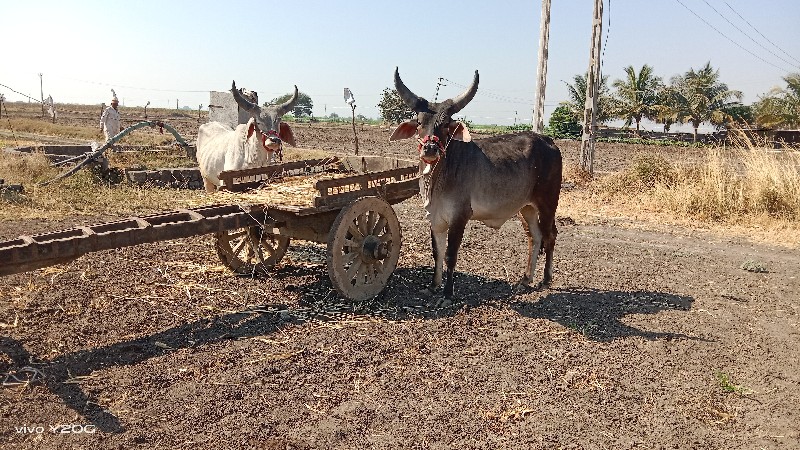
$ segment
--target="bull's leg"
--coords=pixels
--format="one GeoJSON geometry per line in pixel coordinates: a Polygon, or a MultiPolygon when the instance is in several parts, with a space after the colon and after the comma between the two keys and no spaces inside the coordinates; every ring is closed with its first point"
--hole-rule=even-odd
{"type": "Polygon", "coordinates": [[[553,277],[553,258],[554,250],[557,234],[557,229],[555,221],[555,210],[551,210],[546,207],[541,207],[540,211],[538,224],[543,233],[542,251],[545,255],[545,264],[542,285],[549,285],[553,277]]]}
{"type": "Polygon", "coordinates": [[[529,287],[533,281],[539,254],[542,245],[543,235],[539,225],[539,210],[529,205],[522,208],[519,215],[522,219],[522,223],[528,237],[528,258],[526,270],[524,276],[515,287],[515,291],[519,291],[529,287]]]}
{"type": "Polygon", "coordinates": [[[434,260],[434,276],[430,287],[424,290],[423,293],[428,295],[432,294],[442,285],[443,277],[443,265],[445,253],[445,248],[447,240],[447,227],[439,230],[431,226],[431,232],[432,252],[434,260]]]}
{"type": "Polygon", "coordinates": [[[446,270],[444,293],[445,298],[449,299],[453,297],[454,287],[454,273],[457,261],[457,255],[462,242],[465,229],[467,223],[467,219],[461,219],[450,224],[447,237],[447,248],[445,256],[446,270]]]}
{"type": "Polygon", "coordinates": [[[216,192],[217,188],[217,186],[206,178],[203,178],[204,185],[206,192],[211,193],[216,192]]]}

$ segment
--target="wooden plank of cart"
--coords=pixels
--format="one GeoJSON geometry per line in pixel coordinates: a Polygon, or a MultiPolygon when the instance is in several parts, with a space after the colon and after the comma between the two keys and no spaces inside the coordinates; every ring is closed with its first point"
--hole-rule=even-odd
{"type": "Polygon", "coordinates": [[[412,162],[375,156],[343,157],[316,160],[304,160],[239,171],[222,172],[223,190],[240,192],[290,177],[345,171],[352,174],[316,181],[312,205],[273,204],[226,204],[184,209],[43,234],[24,236],[0,243],[0,276],[23,272],[70,261],[90,252],[213,233],[215,237],[215,249],[223,264],[238,274],[263,275],[278,263],[287,251],[291,238],[327,244],[327,271],[335,289],[346,298],[359,301],[372,298],[384,289],[398,262],[402,237],[398,219],[391,206],[419,193],[417,166],[412,162]]]}

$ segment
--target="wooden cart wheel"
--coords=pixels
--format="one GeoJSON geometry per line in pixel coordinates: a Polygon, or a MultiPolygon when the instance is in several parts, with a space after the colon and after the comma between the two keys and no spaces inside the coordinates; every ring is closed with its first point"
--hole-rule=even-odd
{"type": "Polygon", "coordinates": [[[270,233],[264,232],[262,228],[255,226],[219,232],[215,234],[216,240],[215,247],[217,254],[223,263],[234,272],[242,275],[265,274],[282,259],[288,248],[290,240],[288,236],[275,235],[270,233]]]}
{"type": "Polygon", "coordinates": [[[376,197],[363,197],[342,209],[334,222],[328,238],[327,265],[330,278],[338,292],[349,299],[359,301],[374,297],[384,289],[398,262],[401,243],[401,234],[399,222],[393,209],[387,202],[376,197]]]}

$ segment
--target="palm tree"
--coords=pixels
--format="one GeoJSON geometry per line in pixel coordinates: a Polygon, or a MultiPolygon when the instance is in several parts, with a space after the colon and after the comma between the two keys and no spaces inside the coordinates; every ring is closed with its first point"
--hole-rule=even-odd
{"type": "MultiPolygon", "coordinates": [[[[574,76],[573,80],[574,84],[565,83],[568,89],[568,94],[569,100],[563,103],[568,106],[574,117],[578,123],[583,123],[586,99],[586,90],[587,84],[586,75],[579,74],[574,76]]],[[[599,95],[597,104],[596,119],[597,123],[602,123],[610,119],[609,106],[611,99],[608,93],[609,89],[607,84],[608,76],[602,76],[599,86],[599,95]]]]}
{"type": "Polygon", "coordinates": [[[725,122],[726,116],[725,110],[733,106],[741,100],[743,94],[739,91],[730,90],[726,84],[719,82],[719,70],[714,70],[709,62],[697,71],[691,69],[682,76],[673,77],[671,81],[674,89],[678,112],[677,118],[682,123],[691,123],[694,129],[693,142],[697,141],[698,126],[706,121],[715,124],[721,124],[725,122]]]}
{"type": "Polygon", "coordinates": [[[625,119],[624,127],[629,127],[632,122],[636,122],[636,132],[638,136],[640,129],[640,123],[643,118],[654,119],[657,112],[656,108],[660,87],[663,83],[660,77],[654,75],[652,66],[644,64],[637,75],[633,66],[629,66],[624,69],[627,75],[625,80],[618,79],[613,82],[613,86],[616,90],[612,107],[612,111],[616,117],[625,119]]]}
{"type": "Polygon", "coordinates": [[[785,89],[776,88],[772,90],[764,97],[754,104],[754,110],[757,122],[762,126],[770,128],[795,128],[800,127],[800,73],[790,74],[783,78],[787,85],[785,89]]]}
{"type": "Polygon", "coordinates": [[[677,97],[673,86],[664,86],[662,85],[658,91],[656,105],[654,106],[655,112],[654,120],[658,123],[663,124],[665,133],[668,133],[672,124],[678,122],[679,109],[676,99],[677,97]]]}

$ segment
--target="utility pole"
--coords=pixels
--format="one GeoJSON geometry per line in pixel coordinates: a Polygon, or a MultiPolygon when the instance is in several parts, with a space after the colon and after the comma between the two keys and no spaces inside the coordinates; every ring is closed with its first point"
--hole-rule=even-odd
{"type": "Polygon", "coordinates": [[[601,76],[600,71],[600,57],[602,29],[603,0],[595,0],[592,25],[592,32],[590,52],[590,62],[587,74],[585,107],[580,158],[580,165],[582,170],[589,175],[593,175],[597,104],[599,96],[599,89],[601,76]]]}
{"type": "Polygon", "coordinates": [[[549,39],[551,0],[542,0],[542,6],[540,28],[540,38],[538,54],[537,85],[536,103],[533,113],[533,131],[540,134],[543,130],[543,123],[545,96],[549,39]]]}
{"type": "Polygon", "coordinates": [[[42,82],[43,73],[39,73],[40,81],[41,102],[42,108],[42,113],[41,117],[44,118],[45,114],[44,102],[43,91],[43,80],[42,82]]]}

